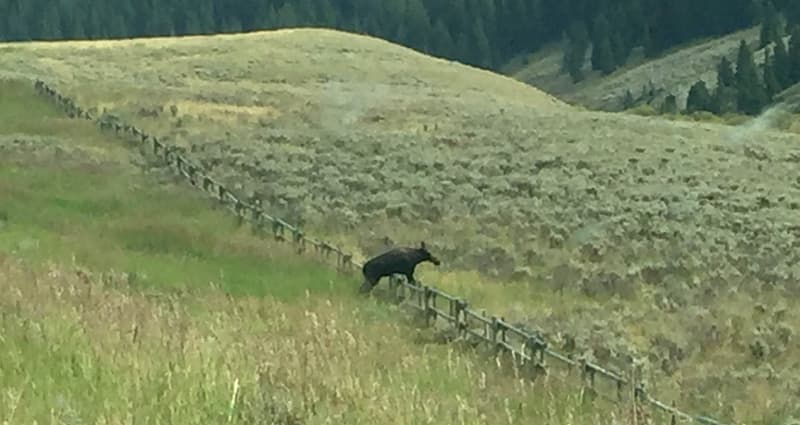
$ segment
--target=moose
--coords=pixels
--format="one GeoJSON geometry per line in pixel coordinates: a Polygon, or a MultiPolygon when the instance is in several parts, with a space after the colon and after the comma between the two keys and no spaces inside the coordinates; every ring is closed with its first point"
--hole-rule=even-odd
{"type": "Polygon", "coordinates": [[[423,240],[418,248],[406,247],[401,247],[393,249],[378,255],[372,258],[365,263],[362,268],[362,272],[365,280],[359,289],[361,293],[369,292],[377,285],[379,280],[383,277],[395,274],[402,274],[406,276],[409,282],[416,285],[416,281],[413,275],[416,267],[421,262],[428,261],[439,267],[441,261],[431,254],[427,249],[423,240]]]}

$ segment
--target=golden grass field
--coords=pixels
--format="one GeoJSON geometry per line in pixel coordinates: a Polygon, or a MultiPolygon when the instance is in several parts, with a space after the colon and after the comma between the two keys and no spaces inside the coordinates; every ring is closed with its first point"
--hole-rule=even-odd
{"type": "Polygon", "coordinates": [[[206,166],[206,171],[246,196],[254,196],[286,219],[356,249],[362,258],[379,251],[386,236],[398,244],[415,244],[422,239],[446,262],[440,270],[423,265],[418,272],[422,281],[462,296],[496,314],[542,329],[556,347],[626,371],[634,362],[646,370],[651,392],[688,410],[728,420],[765,423],[798,414],[794,401],[800,393],[796,332],[800,319],[792,307],[797,294],[797,254],[800,196],[794,170],[800,159],[799,136],[769,129],[771,114],[739,126],[594,112],[571,107],[534,88],[505,77],[428,57],[380,40],[332,31],[303,29],[221,36],[93,42],[30,43],[0,46],[5,65],[0,76],[43,79],[84,106],[104,110],[180,146],[206,166]]]}

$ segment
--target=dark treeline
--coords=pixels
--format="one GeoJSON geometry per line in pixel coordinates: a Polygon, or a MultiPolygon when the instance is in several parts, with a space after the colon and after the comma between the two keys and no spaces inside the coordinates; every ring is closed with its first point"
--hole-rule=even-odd
{"type": "Polygon", "coordinates": [[[764,11],[759,42],[756,48],[764,49],[764,61],[760,66],[756,65],[753,48],[743,41],[739,44],[739,49],[734,63],[723,57],[717,67],[717,83],[713,91],[708,88],[705,82],[699,81],[692,86],[688,94],[686,112],[708,111],[717,114],[736,112],[751,115],[756,115],[772,102],[776,94],[789,87],[800,82],[800,24],[787,25],[773,5],[769,4],[764,11]],[[788,37],[788,43],[784,40],[788,37]]]}
{"type": "MultiPolygon", "coordinates": [[[[220,33],[298,26],[328,27],[369,34],[408,46],[424,52],[478,66],[495,69],[517,55],[536,51],[543,43],[564,39],[569,41],[563,64],[576,80],[582,79],[579,60],[594,46],[591,62],[594,69],[610,72],[625,63],[632,49],[642,45],[648,55],[655,55],[678,44],[698,38],[726,33],[762,21],[766,0],[311,0],[0,0],[0,39],[11,41],[38,39],[87,39],[220,33]]],[[[773,6],[792,22],[800,22],[800,2],[793,0],[773,0],[773,6]]]]}

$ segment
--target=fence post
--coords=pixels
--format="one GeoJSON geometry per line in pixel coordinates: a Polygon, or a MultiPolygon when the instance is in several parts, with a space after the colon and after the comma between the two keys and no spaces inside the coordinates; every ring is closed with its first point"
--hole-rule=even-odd
{"type": "Polygon", "coordinates": [[[456,314],[458,329],[457,335],[460,337],[464,337],[466,333],[467,325],[466,311],[468,304],[464,299],[458,299],[456,306],[456,314]]]}
{"type": "Polygon", "coordinates": [[[243,206],[241,201],[237,199],[234,204],[235,214],[237,218],[237,226],[242,226],[244,221],[244,219],[243,214],[244,216],[243,210],[244,206],[243,206]]]}
{"type": "Polygon", "coordinates": [[[546,343],[535,336],[529,336],[526,344],[529,351],[529,355],[531,360],[530,371],[532,379],[534,379],[538,376],[538,372],[545,370],[544,361],[544,351],[546,347],[546,343]]]}
{"type": "Polygon", "coordinates": [[[305,250],[305,240],[303,232],[300,229],[296,228],[293,231],[293,240],[297,248],[297,252],[302,254],[305,250]]]}
{"type": "Polygon", "coordinates": [[[498,328],[499,330],[498,320],[496,316],[492,316],[491,319],[491,323],[490,327],[491,333],[491,339],[492,345],[494,350],[496,350],[498,345],[497,338],[498,328]]]}
{"type": "Polygon", "coordinates": [[[430,308],[431,308],[430,302],[431,298],[431,292],[429,287],[426,284],[423,288],[423,296],[424,298],[423,303],[425,323],[425,326],[430,326],[430,316],[431,312],[430,308]]]}
{"type": "Polygon", "coordinates": [[[677,421],[677,417],[675,411],[677,410],[675,401],[673,399],[672,406],[673,410],[671,413],[671,417],[670,424],[672,425],[676,425],[677,421]]]}
{"type": "Polygon", "coordinates": [[[183,172],[185,165],[184,161],[182,156],[178,155],[176,159],[176,164],[177,174],[181,175],[183,172]]]}

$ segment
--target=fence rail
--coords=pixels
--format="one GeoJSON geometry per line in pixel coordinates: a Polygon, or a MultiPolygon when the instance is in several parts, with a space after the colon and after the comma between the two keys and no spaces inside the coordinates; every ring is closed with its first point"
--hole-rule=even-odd
{"type": "MultiPolygon", "coordinates": [[[[673,425],[678,421],[698,423],[708,425],[723,425],[723,423],[702,415],[692,415],[656,399],[645,390],[644,386],[608,369],[587,361],[573,359],[552,349],[540,334],[518,328],[501,318],[489,316],[470,307],[467,301],[421,283],[413,284],[399,276],[391,276],[388,286],[395,301],[420,312],[428,325],[440,319],[450,325],[460,338],[479,342],[500,351],[509,353],[535,375],[550,370],[549,364],[558,364],[570,371],[579,370],[582,380],[582,388],[616,403],[631,403],[635,410],[647,406],[668,415],[673,425]],[[605,380],[614,390],[614,396],[598,392],[597,376],[605,380]]],[[[92,121],[104,132],[111,131],[116,135],[138,144],[142,148],[150,147],[153,154],[192,185],[220,203],[238,217],[239,223],[250,222],[254,230],[263,235],[268,227],[277,241],[287,241],[288,234],[298,253],[306,252],[309,245],[322,258],[329,259],[332,254],[336,254],[336,270],[340,272],[359,273],[362,264],[354,260],[352,255],[328,242],[308,236],[300,229],[277,217],[272,216],[256,205],[245,202],[216,179],[203,173],[201,167],[161,140],[132,125],[103,116],[97,117],[37,78],[34,84],[35,90],[52,101],[70,117],[92,121]]]]}

